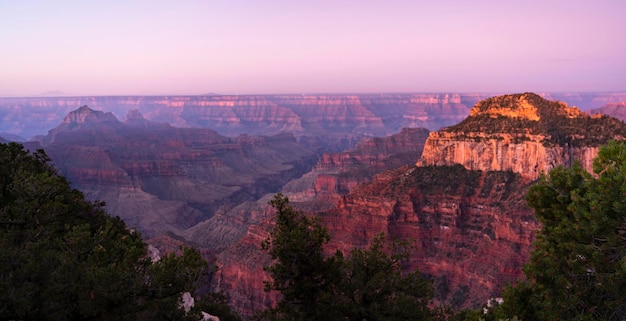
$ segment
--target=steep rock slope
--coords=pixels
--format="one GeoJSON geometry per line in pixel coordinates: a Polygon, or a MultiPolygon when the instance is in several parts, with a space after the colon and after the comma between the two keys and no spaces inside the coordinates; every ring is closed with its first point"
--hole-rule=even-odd
{"type": "Polygon", "coordinates": [[[537,178],[541,172],[546,172],[558,165],[570,165],[576,160],[580,161],[584,168],[591,171],[592,161],[597,154],[598,146],[612,139],[622,139],[626,133],[626,126],[617,119],[601,115],[589,116],[578,109],[561,102],[548,101],[532,93],[492,97],[475,105],[466,119],[458,124],[430,134],[418,166],[460,164],[470,170],[487,170],[512,171],[531,178],[537,178]]]}
{"type": "Polygon", "coordinates": [[[114,213],[149,236],[168,231],[179,233],[204,219],[211,217],[219,207],[258,199],[262,195],[276,191],[289,180],[310,169],[317,157],[316,153],[299,145],[291,134],[283,134],[267,137],[258,137],[243,135],[233,138],[224,137],[209,129],[184,129],[147,121],[136,111],[130,112],[125,122],[121,122],[112,114],[93,110],[85,106],[68,114],[61,125],[51,130],[48,135],[40,138],[40,142],[61,172],[65,174],[75,187],[86,193],[91,199],[100,199],[107,202],[109,212],[114,213]]]}
{"type": "MultiPolygon", "coordinates": [[[[403,129],[400,133],[387,137],[365,139],[353,149],[342,153],[325,153],[311,170],[300,177],[290,181],[281,188],[281,192],[289,196],[291,201],[297,204],[299,208],[311,211],[317,211],[330,208],[342,195],[346,195],[358,184],[371,181],[376,173],[412,163],[420,154],[428,133],[427,129],[403,129]]],[[[267,205],[274,195],[269,194],[255,202],[245,202],[237,205],[233,204],[226,204],[216,211],[215,216],[188,229],[182,234],[189,241],[214,248],[223,248],[245,233],[245,226],[254,223],[259,223],[274,213],[267,205]]]]}

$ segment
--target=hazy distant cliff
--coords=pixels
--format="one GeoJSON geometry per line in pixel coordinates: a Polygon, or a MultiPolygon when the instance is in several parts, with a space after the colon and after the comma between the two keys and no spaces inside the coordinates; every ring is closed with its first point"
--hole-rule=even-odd
{"type": "Polygon", "coordinates": [[[545,100],[539,96],[531,93],[495,97],[482,101],[472,108],[469,116],[461,123],[430,134],[421,158],[417,163],[418,166],[459,164],[470,170],[497,171],[512,171],[527,177],[534,178],[558,165],[571,165],[576,159],[590,172],[593,159],[597,155],[598,147],[612,139],[623,139],[626,134],[626,126],[617,119],[600,115],[588,116],[579,110],[564,103],[545,100]]]}
{"type": "MultiPolygon", "coordinates": [[[[218,95],[196,96],[97,96],[75,97],[0,97],[0,131],[28,138],[37,135],[41,135],[58,124],[68,112],[85,105],[97,110],[110,111],[120,119],[130,110],[137,109],[148,120],[170,124],[176,127],[200,127],[213,129],[222,135],[235,136],[243,133],[270,135],[286,131],[299,135],[310,135],[345,133],[368,135],[393,134],[406,127],[420,127],[435,130],[458,123],[467,116],[471,107],[480,100],[487,98],[488,94],[425,93],[421,94],[291,95],[218,95]]],[[[543,97],[564,101],[586,110],[626,100],[626,93],[541,93],[543,97]]]]}
{"type": "Polygon", "coordinates": [[[170,124],[176,127],[193,127],[212,128],[222,135],[235,136],[243,133],[270,135],[286,131],[298,135],[310,136],[336,134],[382,135],[395,133],[405,127],[422,127],[434,130],[457,123],[467,115],[471,106],[487,96],[483,94],[375,94],[337,95],[220,95],[198,96],[113,96],[65,97],[0,98],[0,131],[19,135],[26,138],[43,134],[60,123],[67,113],[84,105],[96,110],[108,111],[121,118],[130,110],[137,109],[147,120],[170,124]]]}

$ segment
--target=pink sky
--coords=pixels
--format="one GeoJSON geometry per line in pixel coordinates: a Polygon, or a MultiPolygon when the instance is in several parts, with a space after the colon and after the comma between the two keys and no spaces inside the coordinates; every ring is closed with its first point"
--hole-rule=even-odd
{"type": "Polygon", "coordinates": [[[0,1],[0,95],[35,95],[56,90],[73,95],[184,94],[220,93],[224,94],[419,92],[626,91],[626,18],[626,0],[467,1],[463,0],[426,1],[320,0],[313,1],[269,0],[97,1],[23,1],[0,1]]]}

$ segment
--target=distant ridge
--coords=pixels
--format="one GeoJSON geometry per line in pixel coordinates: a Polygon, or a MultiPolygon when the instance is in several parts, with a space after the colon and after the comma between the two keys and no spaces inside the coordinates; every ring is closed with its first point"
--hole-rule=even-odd
{"type": "MultiPolygon", "coordinates": [[[[122,121],[129,110],[137,109],[150,121],[169,124],[176,127],[192,127],[211,128],[224,135],[233,137],[243,133],[269,135],[286,132],[302,135],[312,136],[338,132],[371,136],[389,135],[407,127],[423,127],[433,131],[458,123],[467,117],[472,106],[493,94],[471,93],[416,93],[340,94],[325,95],[320,94],[272,95],[217,95],[208,91],[205,95],[133,96],[100,96],[0,97],[0,132],[10,132],[23,137],[30,137],[43,134],[60,123],[67,113],[86,104],[93,109],[111,112],[122,121]]],[[[626,101],[626,93],[574,93],[568,94],[551,93],[539,95],[566,102],[571,106],[579,106],[583,111],[603,106],[610,102],[626,101]]],[[[52,94],[68,94],[61,91],[52,94]]]]}
{"type": "Polygon", "coordinates": [[[67,93],[57,90],[52,90],[54,91],[49,91],[38,94],[37,96],[50,97],[59,97],[68,96],[72,96],[72,94],[67,93]]]}
{"type": "Polygon", "coordinates": [[[0,132],[0,137],[1,137],[7,141],[20,142],[24,142],[28,140],[24,138],[18,135],[17,135],[10,133],[4,132],[0,132]]]}

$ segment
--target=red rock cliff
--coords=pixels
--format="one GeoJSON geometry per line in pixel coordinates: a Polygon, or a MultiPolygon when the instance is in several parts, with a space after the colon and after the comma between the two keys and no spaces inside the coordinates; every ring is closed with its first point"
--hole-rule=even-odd
{"type": "Polygon", "coordinates": [[[450,167],[404,167],[378,175],[372,183],[360,186],[339,201],[335,208],[323,215],[331,235],[331,250],[339,249],[345,252],[354,247],[366,247],[377,234],[384,233],[391,239],[408,240],[417,247],[410,257],[410,268],[416,268],[433,278],[436,288],[436,296],[439,301],[447,302],[456,308],[481,306],[488,298],[498,296],[503,285],[522,276],[521,268],[527,259],[538,223],[533,219],[532,211],[526,206],[523,197],[531,181],[511,172],[491,172],[469,171],[458,165],[450,167]]]}

